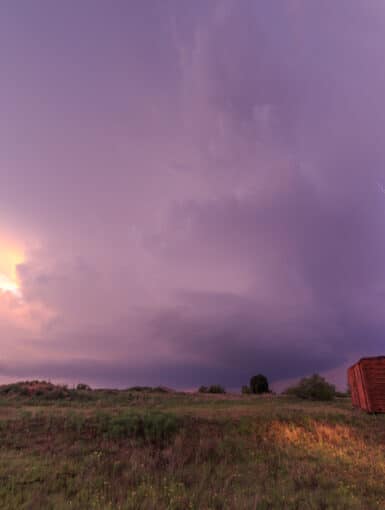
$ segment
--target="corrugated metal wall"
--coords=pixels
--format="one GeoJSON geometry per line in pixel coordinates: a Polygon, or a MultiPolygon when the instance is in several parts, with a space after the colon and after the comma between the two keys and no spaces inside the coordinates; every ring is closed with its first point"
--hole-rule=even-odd
{"type": "Polygon", "coordinates": [[[350,387],[353,406],[358,407],[368,412],[385,412],[385,356],[370,358],[363,358],[356,364],[349,368],[348,373],[348,382],[350,387]]]}

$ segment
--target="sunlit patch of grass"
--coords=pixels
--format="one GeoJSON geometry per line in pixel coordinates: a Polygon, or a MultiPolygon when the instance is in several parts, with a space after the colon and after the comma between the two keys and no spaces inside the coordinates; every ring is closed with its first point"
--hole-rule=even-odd
{"type": "Polygon", "coordinates": [[[373,508],[377,505],[385,505],[385,491],[382,483],[385,473],[385,450],[384,445],[375,440],[375,435],[369,440],[365,439],[358,429],[348,425],[331,425],[327,423],[308,419],[306,426],[288,422],[272,421],[266,438],[292,457],[303,455],[303,462],[297,465],[295,470],[292,470],[293,480],[297,482],[297,486],[302,485],[311,479],[311,474],[315,470],[310,468],[309,461],[313,460],[313,464],[318,466],[313,482],[314,486],[318,487],[322,480],[329,481],[333,493],[348,496],[350,496],[352,505],[355,498],[357,507],[359,506],[360,497],[368,500],[363,508],[373,508]]]}

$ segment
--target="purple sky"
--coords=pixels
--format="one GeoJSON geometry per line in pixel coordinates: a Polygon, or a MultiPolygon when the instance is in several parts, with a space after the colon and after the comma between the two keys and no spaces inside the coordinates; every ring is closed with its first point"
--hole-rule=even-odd
{"type": "Polygon", "coordinates": [[[246,383],[251,375],[261,372],[277,383],[321,371],[344,388],[346,366],[360,356],[385,354],[385,5],[383,1],[241,0],[200,1],[180,0],[68,0],[64,2],[2,0],[0,10],[0,281],[17,282],[19,292],[0,292],[0,380],[35,377],[108,386],[162,384],[182,388],[218,382],[232,389],[246,383]]]}

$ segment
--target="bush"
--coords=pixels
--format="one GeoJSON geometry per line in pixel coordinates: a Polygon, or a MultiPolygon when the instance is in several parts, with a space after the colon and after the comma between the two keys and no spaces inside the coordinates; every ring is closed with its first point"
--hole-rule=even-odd
{"type": "Polygon", "coordinates": [[[313,376],[306,378],[301,379],[298,385],[288,388],[285,392],[286,394],[295,396],[303,399],[314,400],[327,401],[331,400],[335,397],[336,393],[335,386],[329,383],[321,376],[315,373],[313,376]]]}
{"type": "Polygon", "coordinates": [[[81,391],[91,391],[91,387],[88,385],[83,383],[79,383],[76,387],[76,390],[81,391]]]}
{"type": "Polygon", "coordinates": [[[260,374],[253,376],[250,380],[250,392],[256,394],[260,394],[267,393],[269,392],[269,388],[268,381],[267,377],[261,374],[260,374]]]}
{"type": "Polygon", "coordinates": [[[0,393],[7,395],[9,394],[26,396],[29,395],[28,389],[26,387],[24,382],[19,382],[21,383],[13,383],[6,385],[1,386],[0,391],[0,393]]]}
{"type": "Polygon", "coordinates": [[[166,388],[167,387],[162,386],[159,386],[152,388],[152,392],[159,393],[168,393],[171,391],[166,388]]]}
{"type": "Polygon", "coordinates": [[[98,430],[111,439],[121,439],[126,438],[141,439],[147,442],[155,443],[159,444],[169,440],[177,431],[180,425],[180,421],[176,416],[166,413],[151,412],[143,415],[131,413],[118,416],[100,416],[98,420],[98,430]]]}
{"type": "Polygon", "coordinates": [[[351,395],[347,391],[345,392],[336,391],[335,393],[335,397],[344,398],[350,398],[351,395]]]}
{"type": "Polygon", "coordinates": [[[63,385],[57,385],[44,381],[38,381],[23,381],[6,385],[0,386],[0,394],[6,395],[12,397],[26,397],[42,399],[61,399],[67,397],[69,393],[67,386],[63,385]]]}
{"type": "Polygon", "coordinates": [[[251,392],[250,387],[246,385],[244,385],[241,390],[242,394],[250,394],[251,392]]]}
{"type": "Polygon", "coordinates": [[[208,390],[208,393],[222,394],[226,393],[226,391],[224,387],[220,385],[211,385],[208,390]]]}
{"type": "Polygon", "coordinates": [[[200,386],[199,390],[197,390],[201,393],[221,394],[227,393],[224,387],[220,385],[212,385],[208,387],[204,386],[200,386]]]}
{"type": "Polygon", "coordinates": [[[127,391],[142,392],[150,392],[152,389],[152,387],[146,386],[135,386],[128,388],[127,391]]]}
{"type": "Polygon", "coordinates": [[[61,400],[67,398],[69,395],[65,388],[56,388],[48,391],[40,390],[38,394],[36,396],[44,400],[61,400]]]}

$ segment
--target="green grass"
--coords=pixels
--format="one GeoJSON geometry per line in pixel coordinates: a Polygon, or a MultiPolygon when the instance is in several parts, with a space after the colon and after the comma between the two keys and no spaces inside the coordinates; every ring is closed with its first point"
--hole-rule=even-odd
{"type": "Polygon", "coordinates": [[[370,416],[352,409],[348,399],[339,399],[328,403],[306,402],[287,397],[223,396],[172,394],[140,391],[122,392],[94,391],[83,399],[70,392],[69,398],[56,400],[19,395],[15,397],[3,396],[0,400],[0,509],[117,509],[173,510],[258,509],[385,509],[385,415],[370,416]]]}

